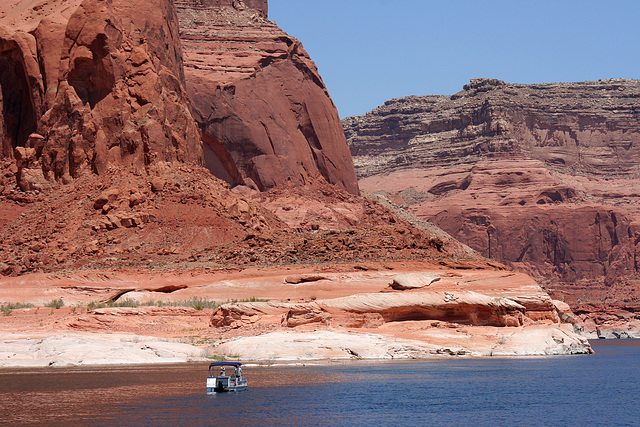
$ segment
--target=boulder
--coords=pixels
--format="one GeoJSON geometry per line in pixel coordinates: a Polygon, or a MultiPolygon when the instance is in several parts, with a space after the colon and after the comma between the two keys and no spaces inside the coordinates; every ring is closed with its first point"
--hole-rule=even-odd
{"type": "Polygon", "coordinates": [[[302,283],[315,282],[323,280],[330,280],[326,276],[315,274],[301,274],[289,276],[285,278],[285,282],[291,284],[298,284],[302,283]]]}
{"type": "Polygon", "coordinates": [[[430,273],[409,273],[396,276],[393,279],[393,281],[390,286],[396,290],[401,290],[418,289],[426,287],[440,280],[440,276],[430,273]]]}

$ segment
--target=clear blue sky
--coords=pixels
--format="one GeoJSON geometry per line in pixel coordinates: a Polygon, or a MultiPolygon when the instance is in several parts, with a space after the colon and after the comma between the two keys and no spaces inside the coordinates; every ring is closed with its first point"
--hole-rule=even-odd
{"type": "Polygon", "coordinates": [[[613,78],[640,78],[640,0],[318,0],[269,0],[269,17],[285,31],[300,40],[318,66],[321,75],[342,117],[364,113],[382,104],[388,99],[410,95],[451,94],[458,92],[469,79],[479,77],[496,78],[512,83],[568,82],[613,78]]]}

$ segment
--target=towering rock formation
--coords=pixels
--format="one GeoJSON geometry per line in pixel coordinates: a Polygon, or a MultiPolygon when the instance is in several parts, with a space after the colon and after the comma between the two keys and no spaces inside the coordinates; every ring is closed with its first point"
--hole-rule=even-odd
{"type": "Polygon", "coordinates": [[[267,1],[209,0],[176,0],[185,60],[185,72],[189,94],[195,107],[196,118],[203,132],[205,160],[208,168],[217,176],[233,184],[244,184],[264,190],[288,182],[299,185],[322,177],[354,194],[358,191],[354,168],[337,112],[313,62],[298,40],[288,35],[267,19],[267,1]]]}
{"type": "Polygon", "coordinates": [[[185,89],[182,59],[175,8],[170,0],[135,2],[120,0],[101,1],[97,0],[72,1],[50,0],[37,7],[27,2],[16,2],[13,9],[5,7],[0,18],[0,53],[2,97],[2,158],[16,160],[19,185],[24,190],[43,189],[53,182],[67,182],[88,172],[103,173],[110,165],[125,166],[135,171],[143,170],[150,164],[162,161],[201,164],[203,157],[198,129],[191,112],[185,89]]]}
{"type": "Polygon", "coordinates": [[[640,81],[612,80],[566,84],[515,85],[488,79],[476,79],[454,96],[415,96],[393,100],[363,116],[347,118],[343,122],[363,190],[383,191],[392,199],[425,219],[430,220],[486,256],[498,259],[544,280],[561,297],[576,303],[588,301],[626,304],[640,298],[640,180],[640,81]]]}
{"type": "Polygon", "coordinates": [[[162,265],[190,262],[226,264],[303,262],[387,257],[391,247],[401,256],[413,258],[458,253],[457,246],[449,253],[449,240],[416,228],[373,202],[359,198],[355,172],[338,114],[312,62],[300,44],[267,20],[267,0],[224,1],[122,0],[5,0],[0,5],[0,275],[11,275],[85,266],[162,265]],[[259,193],[243,187],[233,189],[210,172],[230,182],[274,191],[259,193]],[[182,50],[176,5],[180,11],[186,55],[182,50]],[[188,85],[194,102],[186,95],[188,85]]]}
{"type": "Polygon", "coordinates": [[[7,0],[0,7],[0,159],[4,170],[0,184],[17,179],[22,190],[41,190],[56,182],[69,182],[87,172],[102,173],[111,165],[123,166],[137,172],[158,161],[203,164],[215,175],[233,185],[244,184],[263,190],[287,183],[298,185],[324,179],[356,195],[358,191],[355,173],[338,114],[313,63],[298,41],[267,20],[267,0],[154,0],[150,1],[46,0],[38,4],[28,0],[7,0]],[[179,9],[186,55],[184,65],[175,5],[179,9]],[[187,96],[187,84],[193,103],[187,96]]]}

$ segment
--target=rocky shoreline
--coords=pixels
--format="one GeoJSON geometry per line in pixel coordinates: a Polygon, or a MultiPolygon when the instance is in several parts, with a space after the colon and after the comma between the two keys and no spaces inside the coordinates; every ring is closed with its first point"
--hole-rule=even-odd
{"type": "MultiPolygon", "coordinates": [[[[277,332],[251,337],[238,337],[219,345],[215,350],[219,355],[242,361],[259,363],[324,361],[335,360],[385,360],[422,359],[442,357],[514,357],[583,354],[591,354],[590,346],[569,328],[520,328],[503,335],[496,331],[493,339],[489,338],[489,331],[482,331],[488,341],[465,346],[458,345],[460,341],[469,341],[471,337],[468,333],[448,332],[439,337],[432,335],[434,342],[445,337],[451,341],[451,345],[441,345],[406,339],[396,339],[377,334],[327,331],[297,332],[293,331],[277,332]]],[[[0,336],[0,368],[25,368],[183,363],[209,360],[210,350],[168,339],[132,335],[110,334],[66,334],[37,339],[0,336]]]]}
{"type": "Polygon", "coordinates": [[[195,274],[176,272],[161,274],[135,272],[103,274],[95,272],[78,275],[29,275],[0,282],[0,300],[12,295],[39,306],[16,309],[0,317],[0,367],[26,367],[166,363],[225,358],[264,363],[322,360],[377,360],[446,357],[491,357],[587,354],[593,352],[586,338],[576,332],[575,317],[565,305],[550,298],[529,276],[493,267],[478,261],[461,263],[462,268],[445,267],[434,261],[403,261],[375,267],[371,265],[306,267],[248,269],[234,272],[224,271],[195,274]],[[218,301],[223,304],[208,308],[180,307],[180,301],[218,301]],[[44,307],[43,298],[61,299],[65,304],[60,308],[44,307]],[[96,305],[95,300],[115,302],[112,306],[96,305]],[[130,306],[116,306],[118,300],[130,306]],[[400,282],[405,290],[396,290],[400,282]]]}
{"type": "Polygon", "coordinates": [[[114,365],[183,363],[193,361],[206,360],[206,350],[191,345],[160,338],[117,334],[66,334],[39,338],[22,338],[7,336],[0,336],[0,368],[65,367],[87,365],[105,366],[114,365]]]}

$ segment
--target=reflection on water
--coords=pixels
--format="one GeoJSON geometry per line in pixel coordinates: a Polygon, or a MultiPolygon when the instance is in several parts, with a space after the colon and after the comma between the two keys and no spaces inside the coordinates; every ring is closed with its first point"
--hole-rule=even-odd
{"type": "Polygon", "coordinates": [[[84,420],[89,421],[97,417],[109,419],[118,415],[114,412],[109,418],[110,408],[114,405],[136,400],[144,396],[157,396],[195,392],[196,371],[192,368],[184,370],[184,367],[172,366],[171,367],[131,368],[111,368],[44,369],[25,371],[0,371],[0,411],[4,419],[13,419],[21,423],[62,423],[68,420],[84,420]],[[171,375],[172,370],[176,375],[171,375]]]}
{"type": "Polygon", "coordinates": [[[205,391],[207,363],[150,367],[0,370],[0,423],[17,424],[166,425],[192,425],[233,423],[240,425],[354,425],[387,423],[394,425],[493,425],[500,423],[523,425],[585,425],[589,424],[632,425],[640,419],[640,340],[610,341],[600,340],[592,343],[597,353],[592,356],[504,359],[438,359],[425,361],[332,363],[302,367],[246,367],[244,371],[250,384],[246,392],[207,395],[205,391]]]}

